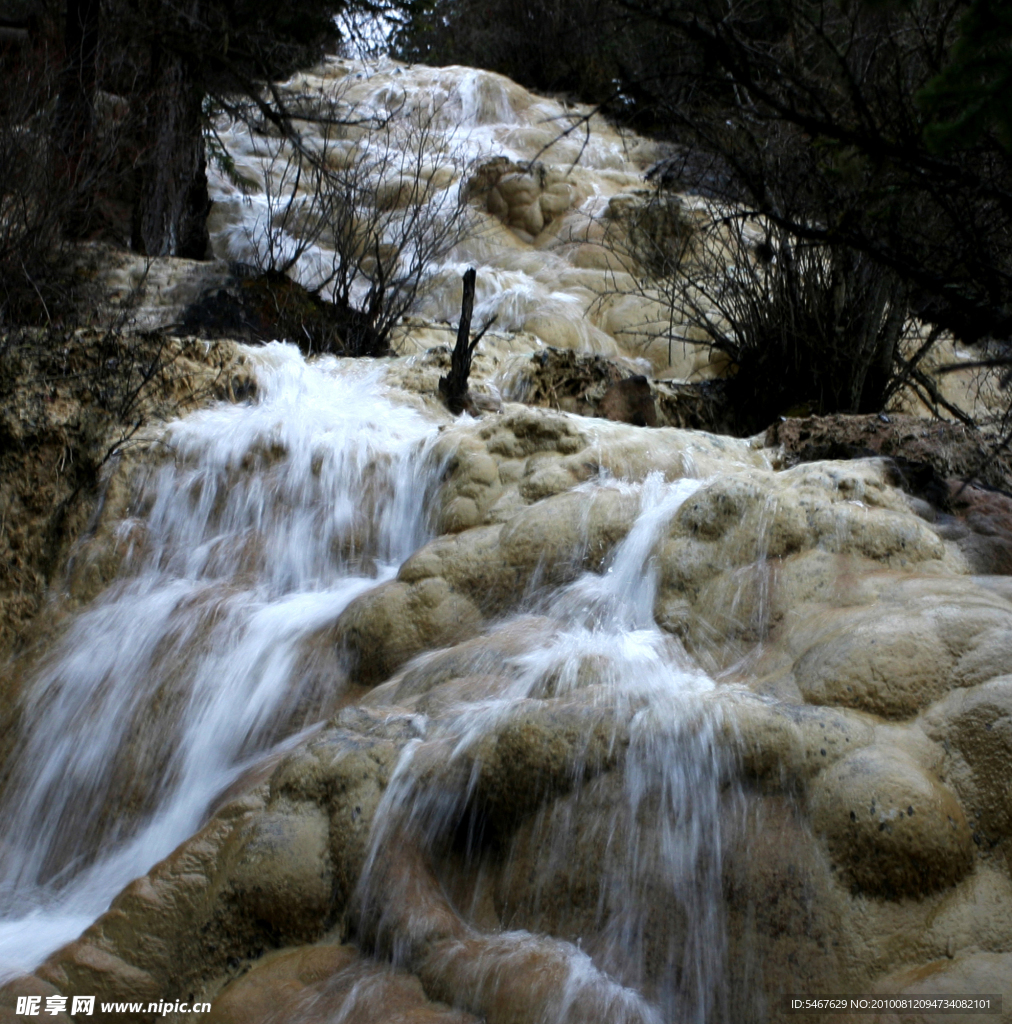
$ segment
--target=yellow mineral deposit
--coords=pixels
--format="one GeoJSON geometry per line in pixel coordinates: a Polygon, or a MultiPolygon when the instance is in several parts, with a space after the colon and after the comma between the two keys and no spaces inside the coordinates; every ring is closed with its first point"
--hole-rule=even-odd
{"type": "MultiPolygon", "coordinates": [[[[17,998],[86,995],[140,1006],[94,1019],[149,1021],[148,1001],[209,1001],[209,1015],[172,1010],[167,1019],[237,1024],[393,1021],[506,1024],[779,1021],[784,993],[1001,993],[1012,1022],[1012,590],[997,577],[972,576],[965,555],[893,485],[881,460],[813,462],[784,470],[777,447],[672,427],[643,428],[510,401],[531,354],[553,345],[649,362],[640,369],[682,379],[712,373],[704,348],[678,350],[671,365],[648,301],[624,285],[614,250],[599,244],[624,205],[637,203],[653,147],[594,119],[563,136],[574,111],[486,72],[332,61],[286,87],[427,124],[427,174],[442,188],[470,188],[474,229],[431,274],[418,317],[401,328],[398,357],[380,360],[306,359],[290,344],[243,350],[254,399],[214,404],[168,424],[75,553],[69,587],[99,558],[104,565],[27,676],[11,761],[3,777],[0,858],[0,1021],[16,1020],[17,998]],[[489,410],[453,419],[433,397],[439,370],[424,353],[452,339],[463,266],[479,268],[475,322],[499,317],[472,370],[489,410]]],[[[217,255],[250,262],[264,193],[245,195],[219,176],[211,225],[217,255]]],[[[255,179],[271,172],[248,135],[221,126],[238,171],[255,179]]],[[[352,128],[332,140],[332,160],[353,160],[365,136],[352,128]]],[[[321,240],[297,265],[307,284],[329,257],[321,240]]]]}

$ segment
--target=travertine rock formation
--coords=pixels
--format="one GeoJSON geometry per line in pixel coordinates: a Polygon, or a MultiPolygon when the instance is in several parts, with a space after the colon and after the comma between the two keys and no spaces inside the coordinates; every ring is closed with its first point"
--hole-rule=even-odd
{"type": "Polygon", "coordinates": [[[403,563],[395,579],[362,593],[319,637],[345,654],[351,679],[375,688],[272,767],[266,780],[216,812],[202,831],[122,893],[94,926],[6,993],[89,990],[103,999],[158,999],[170,991],[211,999],[215,1021],[324,1020],[343,1006],[346,1020],[467,1021],[655,1021],[694,1005],[711,1020],[776,1020],[786,991],[1003,992],[1010,1013],[1012,789],[1012,604],[984,579],[968,575],[964,554],[914,511],[882,460],[805,463],[784,472],[770,469],[773,453],[749,442],[671,429],[654,430],[508,405],[500,412],[446,426],[431,455],[444,467],[438,502],[440,535],[403,563]],[[607,588],[640,542],[640,570],[653,580],[648,620],[611,627],[607,588]],[[676,486],[685,490],[645,531],[650,509],[676,486]],[[632,660],[618,648],[632,636],[647,646],[632,660]]]}
{"type": "MultiPolygon", "coordinates": [[[[399,1021],[435,1024],[642,1024],[781,1020],[784,993],[1000,991],[1012,1022],[1012,624],[1008,498],[953,483],[978,454],[960,431],[921,431],[914,421],[790,421],[753,440],[720,436],[706,392],[653,378],[710,379],[727,369],[704,345],[671,343],[662,296],[633,279],[612,239],[644,211],[643,171],[657,151],[594,120],[588,140],[558,135],[558,118],[582,116],[487,73],[384,65],[369,72],[336,58],[287,84],[293,94],[335,95],[364,115],[409,111],[436,141],[417,173],[442,189],[461,184],[478,230],[430,272],[418,319],[399,325],[389,361],[303,360],[291,346],[225,352],[220,406],[170,428],[146,457],[155,484],[117,475],[62,583],[64,604],[91,607],[94,638],[69,632],[36,683],[14,676],[37,750],[67,753],[0,776],[6,814],[56,807],[24,889],[50,897],[120,854],[154,810],[201,828],[120,892],[81,934],[0,990],[0,1024],[17,1019],[18,998],[84,994],[141,1006],[96,1013],[95,1021],[208,1020],[204,1012],[147,1010],[148,1002],[211,1003],[210,1020],[227,1024],[399,1021]],[[460,303],[460,261],[480,263],[475,322],[500,317],[474,358],[474,416],[452,419],[435,399],[460,303]],[[42,729],[61,707],[59,743],[42,729]]],[[[223,268],[123,260],[106,275],[150,325],[227,279],[223,268]]],[[[210,226],[222,255],[252,253],[251,198],[219,177],[210,226]]],[[[283,172],[255,140],[229,136],[237,171],[269,178],[283,172]]],[[[327,153],[334,166],[354,165],[366,130],[349,118],[327,153]]],[[[699,204],[686,198],[670,220],[641,228],[691,239],[699,204]]],[[[393,214],[406,208],[404,179],[378,181],[373,207],[393,214]]],[[[314,239],[307,279],[327,264],[326,240],[314,239]]],[[[4,885],[26,866],[0,848],[4,885]]]]}

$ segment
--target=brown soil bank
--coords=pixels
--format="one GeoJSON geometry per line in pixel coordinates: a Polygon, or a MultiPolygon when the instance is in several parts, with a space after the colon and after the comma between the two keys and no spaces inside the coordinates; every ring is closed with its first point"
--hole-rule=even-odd
{"type": "Polygon", "coordinates": [[[166,336],[158,333],[133,334],[116,330],[67,331],[32,329],[0,336],[0,656],[22,646],[26,627],[41,609],[47,592],[65,566],[73,547],[96,515],[104,489],[114,472],[153,436],[150,426],[191,409],[211,398],[242,392],[248,381],[235,345],[166,336]]]}

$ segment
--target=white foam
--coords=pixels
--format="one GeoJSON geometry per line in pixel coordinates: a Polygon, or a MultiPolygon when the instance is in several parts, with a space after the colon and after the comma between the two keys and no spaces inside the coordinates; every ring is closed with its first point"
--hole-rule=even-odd
{"type": "MultiPolygon", "coordinates": [[[[294,347],[274,344],[252,352],[260,398],[254,405],[218,405],[173,424],[163,440],[176,454],[157,469],[145,489],[144,540],[117,585],[77,618],[30,688],[22,716],[22,732],[3,806],[5,840],[0,853],[0,978],[24,971],[103,912],[112,896],[199,827],[213,800],[258,756],[317,719],[333,697],[301,662],[303,640],[331,623],[355,596],[389,576],[426,537],[426,496],[436,473],[424,452],[436,426],[386,395],[378,372],[323,359],[308,365],[294,347]]],[[[329,685],[341,683],[335,667],[329,685]]]]}

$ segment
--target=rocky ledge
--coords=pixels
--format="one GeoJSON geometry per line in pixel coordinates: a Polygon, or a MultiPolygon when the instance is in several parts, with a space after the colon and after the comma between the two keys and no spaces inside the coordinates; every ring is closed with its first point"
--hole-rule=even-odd
{"type": "MultiPolygon", "coordinates": [[[[721,895],[722,996],[709,1019],[778,1020],[783,992],[1002,993],[1012,1021],[1012,591],[1002,576],[986,573],[953,527],[999,500],[956,494],[946,512],[899,488],[895,466],[878,457],[796,463],[782,447],[674,428],[653,429],[506,403],[498,412],[447,423],[433,454],[445,467],[438,499],[440,535],[403,563],[396,578],[359,596],[311,645],[337,653],[334,682],[360,697],[216,812],[200,832],[127,888],[82,936],[3,991],[0,1020],[12,1020],[17,995],[90,992],[105,1000],[159,1000],[168,992],[213,1004],[206,1022],[323,1021],[340,1006],[354,1021],[648,1021],[692,929],[686,899],[643,854],[663,847],[664,816],[615,817],[642,766],[644,704],[607,678],[607,653],[585,662],[575,677],[547,676],[520,700],[507,698],[529,651],[559,638],[558,619],[532,611],[532,598],[606,569],[642,511],[646,488],[690,477],[702,480],[657,534],[650,555],[657,579],[652,615],[669,644],[684,646],[686,673],[705,671],[718,682],[656,731],[710,773],[722,852],[698,881],[721,895]],[[611,882],[633,877],[642,907],[638,977],[614,977],[608,970],[611,882]],[[408,789],[415,794],[412,814],[391,814],[391,800],[408,789]]],[[[153,1019],[149,1013],[119,1014],[116,1021],[153,1019]]]]}

